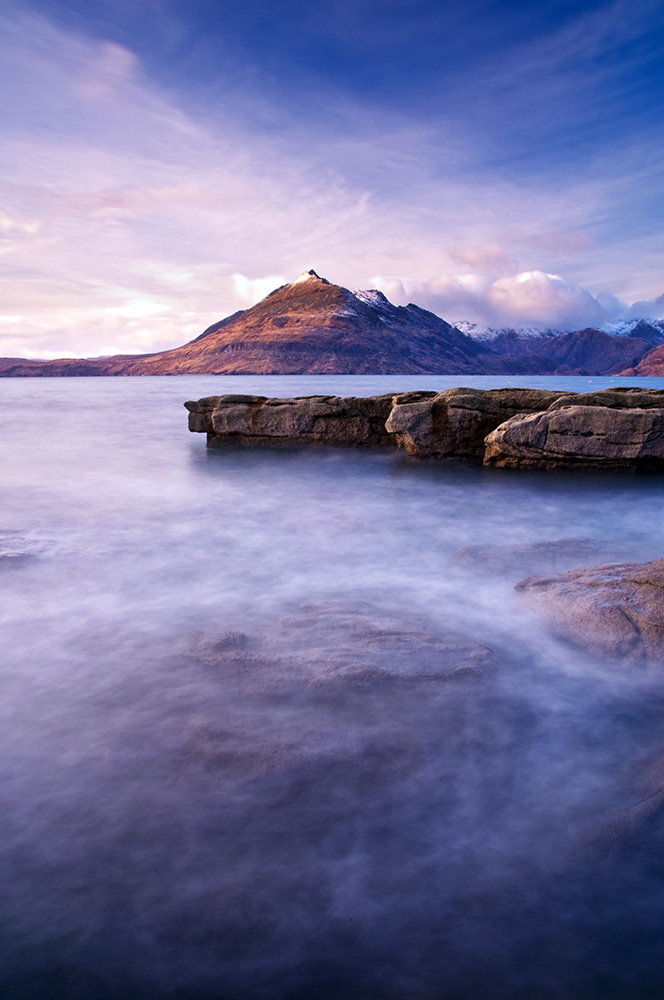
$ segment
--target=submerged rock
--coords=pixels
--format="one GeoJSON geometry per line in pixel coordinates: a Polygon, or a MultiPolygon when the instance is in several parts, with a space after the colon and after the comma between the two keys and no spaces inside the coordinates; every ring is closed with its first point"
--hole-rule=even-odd
{"type": "Polygon", "coordinates": [[[453,555],[456,563],[475,572],[486,572],[498,574],[523,573],[555,573],[589,563],[605,561],[611,557],[609,548],[606,544],[592,538],[565,538],[550,541],[511,545],[505,544],[472,545],[460,549],[453,555]]]}
{"type": "Polygon", "coordinates": [[[443,638],[428,631],[419,617],[380,609],[368,603],[342,601],[304,605],[280,621],[277,627],[269,627],[264,635],[247,636],[242,633],[224,632],[219,634],[209,633],[197,638],[193,656],[203,664],[229,672],[252,673],[257,681],[264,673],[264,683],[286,680],[311,687],[331,682],[367,686],[388,682],[412,684],[486,678],[497,669],[494,655],[488,647],[480,643],[458,641],[458,636],[443,638]]]}
{"type": "MultiPolygon", "coordinates": [[[[331,601],[301,605],[282,618],[265,617],[258,628],[243,632],[206,630],[193,636],[184,661],[216,674],[225,710],[198,711],[187,726],[178,751],[196,769],[211,770],[225,780],[261,779],[278,773],[284,780],[333,789],[336,804],[359,794],[364,805],[382,788],[406,780],[414,769],[426,765],[425,745],[433,740],[439,758],[441,741],[445,740],[451,757],[443,763],[454,771],[453,761],[464,757],[468,707],[490,692],[489,680],[498,668],[492,650],[480,643],[459,641],[457,636],[442,637],[428,631],[418,616],[382,609],[365,602],[331,601]],[[422,705],[435,709],[435,727],[427,734],[421,728],[422,705]]],[[[488,719],[481,733],[472,733],[473,744],[483,740],[495,747],[506,738],[501,720],[488,719]]]]}
{"type": "Polygon", "coordinates": [[[574,570],[555,577],[530,577],[518,582],[516,589],[550,624],[556,633],[596,655],[622,661],[631,666],[664,666],[664,559],[642,564],[619,564],[574,570]]]}
{"type": "Polygon", "coordinates": [[[429,632],[418,617],[383,611],[368,604],[342,603],[338,605],[311,605],[303,607],[298,614],[283,619],[281,625],[289,646],[299,647],[303,640],[309,683],[321,683],[332,680],[371,684],[382,682],[417,683],[423,681],[445,681],[485,677],[496,670],[495,658],[489,648],[479,643],[465,643],[442,638],[429,632]]]}

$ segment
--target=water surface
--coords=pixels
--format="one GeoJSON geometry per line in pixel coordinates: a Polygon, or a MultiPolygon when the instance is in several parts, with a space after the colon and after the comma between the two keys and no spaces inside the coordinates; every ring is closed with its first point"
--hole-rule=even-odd
{"type": "MultiPolygon", "coordinates": [[[[612,559],[645,560],[664,556],[664,481],[655,475],[520,472],[411,461],[399,453],[320,449],[206,451],[203,435],[188,434],[183,400],[224,392],[360,395],[455,385],[460,379],[440,377],[200,377],[3,380],[0,384],[0,544],[27,558],[0,562],[2,656],[0,908],[0,996],[17,998],[311,998],[655,998],[664,989],[662,829],[657,816],[607,850],[602,831],[641,797],[648,770],[664,752],[664,689],[658,674],[595,661],[556,639],[520,605],[513,589],[519,570],[494,573],[459,563],[454,554],[465,545],[518,545],[564,538],[595,539],[612,559]],[[395,663],[419,634],[465,647],[481,643],[491,651],[498,673],[457,683],[351,683],[336,667],[364,654],[395,663]],[[390,651],[367,621],[403,635],[390,651]]],[[[482,378],[462,380],[484,388],[508,384],[583,391],[616,383],[664,387],[664,379],[482,378]]]]}

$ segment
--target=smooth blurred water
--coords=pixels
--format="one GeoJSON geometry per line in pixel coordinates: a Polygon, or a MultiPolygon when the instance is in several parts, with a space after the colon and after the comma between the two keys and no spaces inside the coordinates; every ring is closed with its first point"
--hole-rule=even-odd
{"type": "MultiPolygon", "coordinates": [[[[30,560],[1,564],[0,861],[3,998],[390,998],[658,998],[664,990],[662,836],[656,821],[608,860],[582,848],[612,817],[638,800],[639,774],[664,751],[664,688],[657,672],[643,674],[595,661],[558,641],[517,602],[514,573],[471,572],[453,559],[461,546],[581,538],[603,542],[608,560],[650,560],[664,555],[664,479],[653,475],[488,470],[472,465],[411,462],[400,453],[323,449],[206,451],[204,435],[189,435],[183,401],[224,392],[360,395],[455,385],[448,377],[198,377],[0,381],[0,546],[31,552],[30,560]],[[311,684],[306,664],[321,659],[308,633],[290,657],[280,622],[304,604],[338,608],[342,601],[392,616],[417,616],[427,632],[462,643],[486,643],[500,667],[494,680],[441,691],[409,685],[368,691],[311,684]],[[195,652],[205,637],[241,634],[260,650],[241,675],[210,667],[195,652]]],[[[613,384],[664,387],[664,379],[482,378],[462,380],[483,389],[508,384],[583,391],[613,384]]]]}

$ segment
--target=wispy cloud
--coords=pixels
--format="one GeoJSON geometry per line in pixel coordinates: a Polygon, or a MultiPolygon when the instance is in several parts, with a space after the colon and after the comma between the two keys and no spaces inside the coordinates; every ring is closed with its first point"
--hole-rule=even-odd
{"type": "MultiPolygon", "coordinates": [[[[520,173],[491,165],[483,122],[489,106],[482,79],[459,84],[458,100],[433,114],[367,103],[359,93],[318,92],[319,112],[310,94],[297,105],[277,107],[261,86],[238,93],[231,85],[213,109],[155,83],[137,52],[115,41],[85,37],[7,3],[0,13],[5,42],[0,85],[12,98],[3,117],[0,150],[1,353],[40,355],[143,351],[176,345],[309,267],[351,288],[378,284],[399,299],[408,296],[451,318],[503,318],[511,323],[586,323],[620,299],[660,310],[662,284],[657,230],[643,203],[649,191],[657,191],[661,163],[649,154],[650,135],[608,161],[600,157],[575,171],[545,170],[540,160],[520,173]]],[[[529,80],[536,64],[532,46],[521,51],[513,76],[504,76],[504,133],[511,135],[521,79],[529,80]]],[[[578,26],[550,42],[541,59],[547,81],[585,42],[578,26]]],[[[616,4],[612,31],[616,34],[622,5],[616,4]]]]}

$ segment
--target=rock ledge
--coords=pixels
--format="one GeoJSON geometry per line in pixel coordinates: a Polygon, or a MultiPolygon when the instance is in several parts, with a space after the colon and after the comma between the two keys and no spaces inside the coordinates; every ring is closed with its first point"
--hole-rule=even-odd
{"type": "Polygon", "coordinates": [[[537,389],[487,389],[453,388],[439,393],[424,391],[365,397],[310,396],[278,399],[261,396],[230,394],[186,402],[190,431],[206,433],[208,446],[243,445],[320,445],[401,448],[412,457],[484,461],[485,465],[507,468],[548,468],[582,466],[612,469],[641,467],[664,469],[664,392],[633,388],[613,388],[594,393],[573,394],[537,389]]]}

